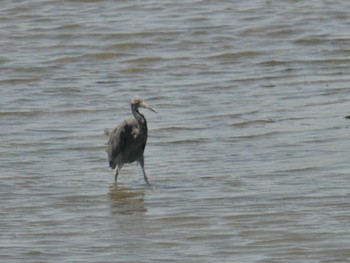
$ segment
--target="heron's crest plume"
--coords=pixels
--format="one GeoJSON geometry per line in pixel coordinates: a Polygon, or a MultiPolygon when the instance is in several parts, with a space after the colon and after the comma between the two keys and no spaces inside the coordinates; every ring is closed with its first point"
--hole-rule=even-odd
{"type": "Polygon", "coordinates": [[[132,98],[131,103],[131,104],[135,105],[140,104],[145,101],[139,96],[136,96],[132,98]]]}

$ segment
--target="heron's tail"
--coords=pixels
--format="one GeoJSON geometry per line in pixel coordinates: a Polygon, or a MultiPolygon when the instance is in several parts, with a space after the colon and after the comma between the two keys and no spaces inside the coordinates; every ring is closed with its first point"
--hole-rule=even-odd
{"type": "Polygon", "coordinates": [[[115,162],[111,161],[109,161],[109,166],[111,169],[115,169],[117,165],[115,162]]]}

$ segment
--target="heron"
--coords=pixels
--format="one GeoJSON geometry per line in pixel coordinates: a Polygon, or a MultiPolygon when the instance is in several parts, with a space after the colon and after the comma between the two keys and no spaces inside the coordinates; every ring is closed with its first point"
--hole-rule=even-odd
{"type": "Polygon", "coordinates": [[[105,130],[105,133],[109,138],[107,149],[109,165],[111,169],[114,169],[115,183],[117,183],[117,178],[120,171],[125,163],[131,163],[137,161],[140,165],[142,169],[144,179],[148,186],[150,185],[144,167],[144,152],[148,136],[148,131],[146,118],[139,112],[139,108],[144,108],[157,113],[155,109],[149,105],[140,97],[137,96],[132,98],[131,103],[130,101],[131,108],[134,118],[130,118],[125,120],[111,130],[105,130]]]}

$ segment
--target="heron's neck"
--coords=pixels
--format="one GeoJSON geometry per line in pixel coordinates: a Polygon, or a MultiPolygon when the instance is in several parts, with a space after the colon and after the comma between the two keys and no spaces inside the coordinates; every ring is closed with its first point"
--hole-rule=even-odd
{"type": "Polygon", "coordinates": [[[142,127],[147,129],[147,123],[146,119],[143,114],[141,114],[138,110],[138,108],[132,106],[132,108],[131,106],[132,112],[135,118],[138,122],[141,128],[142,127]]]}

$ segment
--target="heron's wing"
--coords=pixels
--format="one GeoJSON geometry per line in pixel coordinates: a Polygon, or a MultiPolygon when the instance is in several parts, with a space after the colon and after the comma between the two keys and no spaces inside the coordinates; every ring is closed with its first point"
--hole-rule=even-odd
{"type": "Polygon", "coordinates": [[[113,169],[115,168],[118,162],[118,159],[125,148],[127,141],[130,136],[132,130],[130,126],[127,121],[123,121],[123,122],[119,124],[116,128],[108,133],[110,137],[108,144],[107,150],[108,154],[109,166],[113,169]]]}

